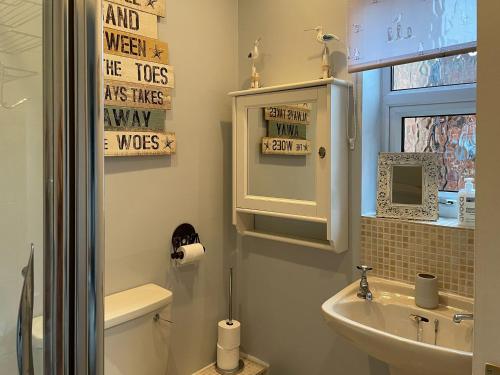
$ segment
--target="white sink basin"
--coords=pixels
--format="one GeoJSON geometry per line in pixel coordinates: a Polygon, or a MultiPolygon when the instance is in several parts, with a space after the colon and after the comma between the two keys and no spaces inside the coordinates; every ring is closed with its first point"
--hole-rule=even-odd
{"type": "Polygon", "coordinates": [[[369,279],[370,289],[373,293],[373,301],[367,301],[356,297],[360,281],[353,283],[325,302],[322,307],[323,315],[327,322],[336,332],[349,340],[357,347],[372,356],[389,364],[392,375],[470,375],[472,371],[472,349],[473,327],[472,321],[463,321],[459,324],[452,322],[453,314],[463,312],[473,312],[473,300],[446,293],[440,294],[440,307],[434,311],[416,307],[414,299],[414,286],[402,283],[373,277],[369,279]],[[416,314],[427,318],[430,322],[421,322],[420,341],[417,341],[417,321],[410,319],[410,314],[416,314]],[[434,319],[440,320],[437,336],[437,345],[435,345],[434,319]]]}

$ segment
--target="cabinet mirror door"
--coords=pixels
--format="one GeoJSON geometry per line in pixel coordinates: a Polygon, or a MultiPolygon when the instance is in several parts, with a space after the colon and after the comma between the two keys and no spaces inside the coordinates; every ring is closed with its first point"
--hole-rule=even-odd
{"type": "Polygon", "coordinates": [[[238,98],[237,123],[238,153],[238,207],[242,208],[276,212],[280,213],[312,217],[318,216],[319,190],[317,185],[320,183],[318,146],[318,123],[325,111],[320,107],[318,99],[318,89],[306,89],[287,92],[255,95],[238,98]]]}

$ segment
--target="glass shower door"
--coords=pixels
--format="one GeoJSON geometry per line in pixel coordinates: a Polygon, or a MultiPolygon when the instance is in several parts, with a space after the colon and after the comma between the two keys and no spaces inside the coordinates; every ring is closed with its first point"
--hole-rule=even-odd
{"type": "Polygon", "coordinates": [[[0,0],[0,375],[82,375],[103,373],[103,320],[102,273],[103,243],[103,138],[101,93],[102,29],[101,0],[0,0]]]}
{"type": "MultiPolygon", "coordinates": [[[[43,178],[43,136],[44,132],[43,113],[43,51],[42,0],[0,0],[0,374],[18,374],[18,361],[16,347],[18,336],[18,315],[24,278],[21,270],[27,265],[30,255],[32,244],[34,249],[33,265],[34,271],[33,316],[43,315],[43,216],[44,187],[43,178]]],[[[42,357],[41,342],[35,338],[33,344],[36,374],[43,374],[40,361],[42,357]]],[[[42,322],[40,318],[34,328],[37,337],[42,338],[42,322]]],[[[25,307],[25,322],[30,321],[30,306],[25,307]]],[[[25,346],[29,336],[25,336],[25,346]]]]}

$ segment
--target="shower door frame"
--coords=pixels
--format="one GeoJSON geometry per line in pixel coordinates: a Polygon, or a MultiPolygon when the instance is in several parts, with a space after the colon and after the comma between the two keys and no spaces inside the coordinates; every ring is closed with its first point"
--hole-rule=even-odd
{"type": "Polygon", "coordinates": [[[103,264],[104,244],[103,185],[104,171],[102,112],[102,15],[101,0],[44,0],[44,191],[44,375],[104,374],[103,346],[103,335],[103,264]]]}

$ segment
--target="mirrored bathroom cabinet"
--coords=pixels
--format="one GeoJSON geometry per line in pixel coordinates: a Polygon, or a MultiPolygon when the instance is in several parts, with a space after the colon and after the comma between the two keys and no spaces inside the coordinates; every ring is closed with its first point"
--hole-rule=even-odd
{"type": "Polygon", "coordinates": [[[257,237],[342,253],[348,249],[348,133],[350,84],[333,78],[295,84],[247,90],[230,93],[233,99],[233,222],[241,235],[257,237]]]}

